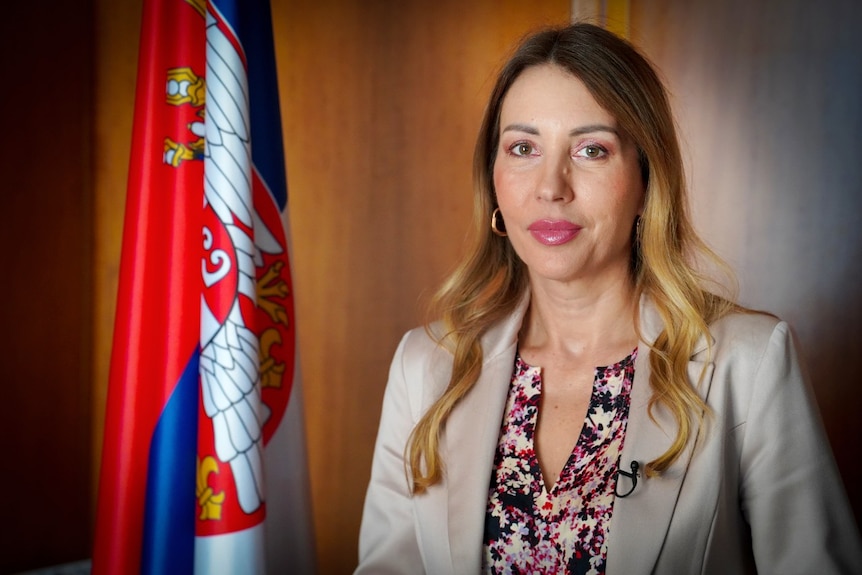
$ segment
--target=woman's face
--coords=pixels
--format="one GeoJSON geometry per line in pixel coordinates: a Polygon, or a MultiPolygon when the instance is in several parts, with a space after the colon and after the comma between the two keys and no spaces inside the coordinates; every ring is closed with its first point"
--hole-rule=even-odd
{"type": "Polygon", "coordinates": [[[532,283],[545,281],[574,282],[583,280],[598,287],[628,278],[633,225],[642,208],[644,191],[636,146],[620,128],[614,117],[599,105],[581,81],[558,66],[549,64],[527,68],[510,87],[501,107],[499,143],[493,175],[497,198],[509,239],[517,253],[528,267],[532,283]]]}

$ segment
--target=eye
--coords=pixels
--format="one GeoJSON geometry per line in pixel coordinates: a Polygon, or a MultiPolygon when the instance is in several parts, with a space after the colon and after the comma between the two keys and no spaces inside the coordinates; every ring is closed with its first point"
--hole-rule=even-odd
{"type": "Polygon", "coordinates": [[[534,147],[530,143],[524,142],[516,142],[510,149],[513,154],[517,156],[527,156],[531,155],[534,151],[534,147]]]}
{"type": "Polygon", "coordinates": [[[577,151],[576,155],[590,159],[595,159],[600,158],[606,155],[607,151],[602,147],[598,145],[591,144],[583,147],[577,151]]]}

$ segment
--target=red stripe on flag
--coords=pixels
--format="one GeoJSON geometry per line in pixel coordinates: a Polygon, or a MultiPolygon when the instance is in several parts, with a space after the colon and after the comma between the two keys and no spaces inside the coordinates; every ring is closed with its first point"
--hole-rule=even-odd
{"type": "Polygon", "coordinates": [[[132,147],[115,326],[102,457],[93,566],[93,573],[122,574],[137,573],[141,562],[141,542],[148,455],[153,430],[162,409],[198,343],[200,303],[201,194],[186,194],[182,191],[191,187],[201,190],[203,162],[188,161],[178,168],[164,163],[166,138],[184,145],[195,139],[188,126],[192,122],[201,120],[193,106],[170,105],[165,97],[169,69],[191,66],[203,75],[205,31],[203,18],[189,3],[173,0],[153,0],[144,2],[132,147]]]}

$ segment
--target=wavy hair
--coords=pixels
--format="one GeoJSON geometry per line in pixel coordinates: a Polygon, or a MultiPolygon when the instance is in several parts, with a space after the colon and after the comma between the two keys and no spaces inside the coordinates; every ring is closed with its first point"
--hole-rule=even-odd
{"type": "MultiPolygon", "coordinates": [[[[544,64],[558,65],[582,81],[602,107],[611,113],[636,144],[646,194],[638,234],[633,236],[631,273],[636,295],[649,295],[666,327],[650,346],[650,417],[658,404],[669,410],[678,425],[676,439],[667,452],[645,466],[650,476],[668,469],[679,456],[709,409],[688,380],[687,365],[698,339],[709,334],[708,324],[735,308],[734,303],[707,290],[707,278],[696,269],[700,257],[728,272],[726,265],[697,237],[688,215],[683,163],[666,91],[652,66],[629,42],[593,24],[577,23],[566,27],[543,30],[525,39],[500,71],[486,108],[476,144],[473,163],[474,201],[471,242],[462,261],[436,294],[432,304],[436,316],[441,318],[442,332],[430,334],[453,355],[453,370],[447,389],[416,424],[405,450],[405,461],[415,494],[442,480],[443,464],[439,452],[439,436],[450,413],[478,380],[483,360],[480,338],[489,327],[513,312],[528,286],[528,272],[508,240],[492,233],[489,222],[496,205],[493,174],[499,139],[501,106],[508,90],[525,69],[544,64]]],[[[634,322],[640,336],[637,312],[634,322]]]]}

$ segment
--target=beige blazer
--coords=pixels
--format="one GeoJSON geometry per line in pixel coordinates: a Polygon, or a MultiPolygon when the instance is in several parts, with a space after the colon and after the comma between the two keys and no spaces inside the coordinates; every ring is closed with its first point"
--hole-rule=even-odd
{"type": "MultiPolygon", "coordinates": [[[[697,346],[688,366],[692,383],[706,369],[699,391],[713,412],[679,461],[660,477],[646,478],[642,472],[633,493],[624,499],[617,496],[608,530],[607,575],[667,574],[862,574],[862,544],[809,388],[804,380],[787,324],[760,314],[734,314],[712,325],[712,361],[708,356],[706,339],[697,346]]],[[[516,353],[517,337],[528,303],[528,296],[512,316],[489,331],[483,338],[484,363],[479,381],[451,414],[442,436],[441,451],[446,467],[444,480],[421,495],[410,496],[402,455],[409,434],[421,416],[446,387],[451,370],[451,355],[435,345],[422,328],[407,333],[396,350],[385,395],[361,529],[357,574],[471,574],[480,573],[485,513],[494,455],[516,353]]],[[[646,412],[650,397],[648,347],[642,340],[636,361],[629,419],[621,462],[627,472],[632,460],[642,465],[667,451],[677,429],[668,411],[653,409],[654,422],[646,412]]],[[[647,299],[641,301],[640,320],[644,340],[652,342],[664,326],[647,299]]],[[[620,475],[620,493],[632,484],[620,475]]]]}

